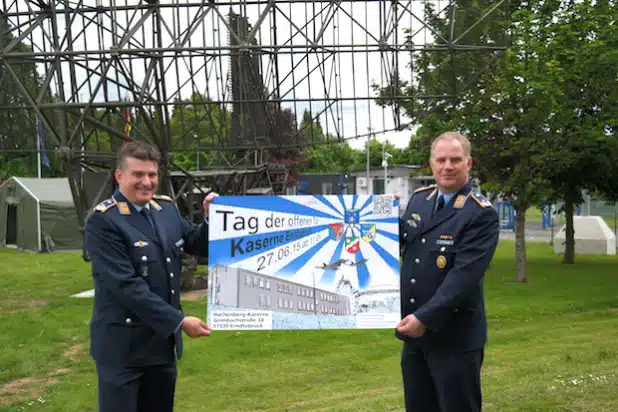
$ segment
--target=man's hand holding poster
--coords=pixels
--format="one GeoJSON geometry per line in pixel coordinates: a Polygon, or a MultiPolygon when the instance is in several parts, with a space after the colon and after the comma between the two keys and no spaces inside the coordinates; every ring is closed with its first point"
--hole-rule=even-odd
{"type": "Polygon", "coordinates": [[[393,328],[400,319],[399,288],[399,251],[398,200],[391,195],[318,195],[310,196],[219,196],[211,203],[209,215],[209,268],[208,323],[214,330],[295,329],[393,328]]]}

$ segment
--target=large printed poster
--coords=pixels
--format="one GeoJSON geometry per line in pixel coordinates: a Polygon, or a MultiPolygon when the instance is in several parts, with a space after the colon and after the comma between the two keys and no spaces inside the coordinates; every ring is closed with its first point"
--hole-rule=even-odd
{"type": "Polygon", "coordinates": [[[399,249],[398,200],[389,195],[340,195],[306,196],[218,196],[211,205],[209,215],[209,264],[208,323],[215,330],[286,329],[394,328],[400,318],[399,289],[399,249]]]}

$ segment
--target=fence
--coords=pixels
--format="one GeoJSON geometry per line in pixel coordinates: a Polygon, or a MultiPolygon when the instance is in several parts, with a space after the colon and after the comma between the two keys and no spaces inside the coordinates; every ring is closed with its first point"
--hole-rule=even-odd
{"type": "MultiPolygon", "coordinates": [[[[546,205],[540,209],[536,207],[531,207],[526,214],[526,231],[533,234],[538,237],[543,237],[546,235],[553,239],[554,232],[560,229],[565,223],[565,217],[564,212],[557,212],[562,209],[563,204],[560,203],[552,205],[546,205]]],[[[599,216],[603,218],[609,227],[618,239],[618,204],[609,204],[602,200],[597,200],[585,199],[584,203],[576,208],[575,213],[576,216],[599,216]]],[[[515,212],[512,203],[499,200],[494,203],[500,219],[500,229],[504,231],[515,231],[515,212]]]]}
{"type": "MultiPolygon", "coordinates": [[[[585,202],[577,208],[576,213],[577,216],[598,216],[602,217],[618,238],[618,204],[609,204],[602,200],[585,199],[585,202]]],[[[565,222],[565,218],[564,213],[555,213],[555,211],[560,209],[563,205],[561,204],[553,205],[553,222],[554,226],[562,226],[565,222]]],[[[551,215],[549,207],[544,207],[542,214],[542,230],[551,227],[551,215]]]]}

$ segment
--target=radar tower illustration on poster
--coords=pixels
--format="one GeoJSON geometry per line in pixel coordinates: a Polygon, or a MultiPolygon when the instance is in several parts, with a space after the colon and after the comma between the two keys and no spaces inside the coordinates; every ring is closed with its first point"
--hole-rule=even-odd
{"type": "Polygon", "coordinates": [[[399,290],[399,201],[391,195],[306,195],[297,196],[218,196],[210,206],[209,225],[208,323],[214,330],[394,328],[400,317],[399,290]]]}

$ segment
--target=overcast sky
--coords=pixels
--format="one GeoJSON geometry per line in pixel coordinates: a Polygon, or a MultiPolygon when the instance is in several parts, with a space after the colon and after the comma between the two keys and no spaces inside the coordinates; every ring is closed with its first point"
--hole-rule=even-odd
{"type": "MultiPolygon", "coordinates": [[[[276,12],[268,13],[256,33],[256,41],[263,46],[305,46],[315,42],[318,53],[289,54],[289,48],[281,47],[277,56],[281,96],[285,99],[320,99],[316,102],[283,103],[284,107],[291,107],[300,119],[304,109],[310,109],[317,115],[331,99],[343,99],[320,116],[321,126],[332,134],[339,134],[346,138],[366,134],[370,127],[381,141],[386,138],[398,147],[407,147],[411,131],[383,133],[394,127],[392,110],[379,108],[373,101],[344,99],[375,97],[370,85],[374,82],[385,86],[396,65],[403,80],[410,80],[409,53],[383,53],[361,51],[360,46],[368,45],[375,51],[381,38],[388,44],[402,44],[405,39],[404,29],[412,28],[415,43],[421,44],[432,41],[430,35],[422,30],[422,6],[426,3],[434,3],[441,9],[448,5],[448,1],[399,1],[396,18],[390,2],[364,1],[342,2],[339,8],[330,2],[288,3],[276,2],[276,12]],[[354,53],[331,53],[349,49],[350,44],[359,49],[354,53]]],[[[164,26],[161,34],[163,46],[174,46],[175,39],[182,38],[190,26],[193,30],[186,43],[185,47],[225,47],[228,43],[228,31],[223,22],[231,9],[236,13],[245,12],[251,24],[256,25],[265,5],[243,6],[219,6],[216,12],[206,7],[163,8],[164,26]]],[[[216,51],[212,51],[218,56],[206,62],[204,57],[178,58],[168,52],[166,60],[166,87],[169,97],[187,98],[194,89],[215,99],[222,99],[229,70],[228,66],[229,58],[216,51]]],[[[86,13],[86,17],[97,20],[96,26],[74,14],[71,29],[75,40],[73,46],[74,50],[93,50],[117,45],[120,40],[99,29],[117,26],[118,33],[123,33],[139,21],[144,12],[131,10],[107,14],[86,13]]],[[[138,49],[155,45],[152,19],[148,17],[127,48],[138,49]]],[[[125,58],[124,64],[133,80],[140,84],[145,81],[144,59],[131,62],[125,58]]],[[[277,85],[273,74],[274,58],[263,56],[265,86],[271,93],[277,85]]],[[[97,76],[87,76],[85,70],[79,69],[75,72],[78,79],[85,82],[78,99],[85,101],[89,98],[88,81],[94,86],[98,80],[97,76]]],[[[32,34],[37,49],[50,50],[49,39],[36,29],[32,34]]],[[[125,77],[113,67],[108,74],[126,84],[125,77]]],[[[110,99],[116,99],[119,95],[113,84],[108,84],[110,99]]],[[[59,15],[59,32],[66,33],[66,24],[63,15],[59,15]]],[[[350,140],[352,147],[361,148],[366,138],[350,140]]],[[[100,63],[99,56],[90,55],[94,60],[88,63],[93,69],[100,63]]],[[[104,0],[83,0],[85,5],[93,7],[104,0]]],[[[69,77],[69,64],[62,66],[65,79],[69,77]]],[[[99,90],[94,100],[104,101],[103,90],[99,90]]],[[[135,5],[139,2],[127,0],[121,4],[135,5]]],[[[178,4],[179,0],[161,2],[161,4],[178,4]]],[[[25,11],[24,2],[20,2],[20,11],[25,11]]],[[[401,117],[402,123],[407,123],[407,118],[401,117]]],[[[228,91],[226,99],[232,99],[228,91]]]]}

